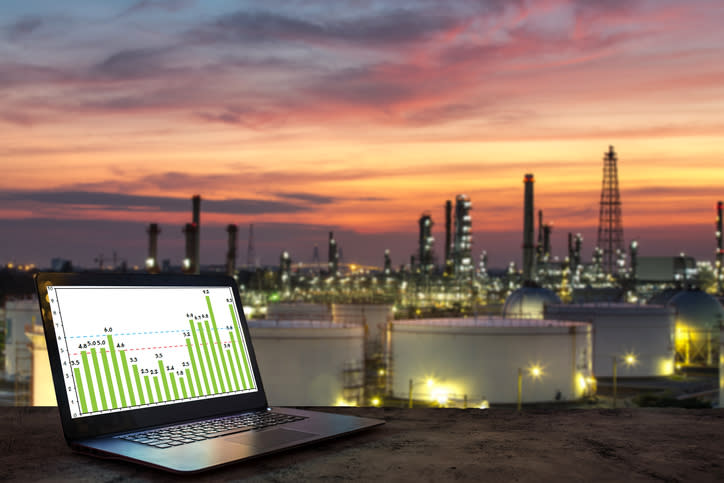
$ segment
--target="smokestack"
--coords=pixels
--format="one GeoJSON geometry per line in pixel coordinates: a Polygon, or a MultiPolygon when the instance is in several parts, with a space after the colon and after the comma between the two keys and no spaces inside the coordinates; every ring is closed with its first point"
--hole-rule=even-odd
{"type": "Polygon", "coordinates": [[[638,240],[633,240],[630,244],[631,268],[631,278],[635,283],[637,278],[638,256],[638,240]]]}
{"type": "Polygon", "coordinates": [[[153,223],[149,225],[147,232],[149,236],[149,244],[148,257],[145,262],[146,268],[149,273],[159,273],[160,269],[158,262],[157,243],[160,232],[159,224],[153,223]]]}
{"type": "Polygon", "coordinates": [[[182,270],[184,273],[193,274],[195,266],[194,253],[196,245],[197,231],[197,227],[192,223],[187,223],[183,230],[185,237],[185,256],[182,262],[182,270]]]}
{"type": "Polygon", "coordinates": [[[445,228],[446,232],[445,243],[445,270],[448,271],[448,267],[450,266],[451,262],[450,250],[452,241],[451,237],[452,229],[452,204],[451,200],[447,200],[445,206],[445,228]]]}
{"type": "Polygon", "coordinates": [[[543,215],[543,211],[539,209],[538,214],[538,233],[536,251],[536,263],[539,264],[543,262],[544,256],[544,232],[543,215]]]}
{"type": "Polygon", "coordinates": [[[550,259],[551,247],[551,242],[552,224],[548,223],[543,225],[543,239],[542,258],[545,263],[550,259]]]}
{"type": "Polygon", "coordinates": [[[237,240],[237,234],[238,230],[236,225],[232,224],[227,225],[228,241],[228,248],[226,260],[226,272],[228,276],[234,276],[236,271],[236,262],[237,240]]]}
{"type": "Polygon", "coordinates": [[[523,240],[523,277],[524,283],[533,281],[534,265],[535,261],[534,256],[534,194],[533,190],[534,182],[534,178],[533,174],[526,174],[524,178],[525,191],[524,192],[524,217],[523,240]]]}
{"type": "Polygon", "coordinates": [[[339,261],[338,248],[332,231],[329,232],[328,253],[328,265],[330,277],[331,276],[336,278],[338,276],[339,266],[338,267],[339,261]]]}
{"type": "Polygon", "coordinates": [[[195,230],[193,253],[193,269],[191,273],[198,274],[200,273],[200,211],[201,195],[195,195],[192,197],[193,213],[193,220],[192,220],[195,230]]]}
{"type": "Polygon", "coordinates": [[[573,236],[572,232],[568,232],[567,242],[568,252],[568,257],[569,263],[571,263],[572,264],[574,256],[573,251],[573,236]]]}
{"type": "Polygon", "coordinates": [[[724,202],[720,201],[717,204],[716,234],[717,243],[716,262],[716,269],[715,271],[717,279],[717,293],[721,295],[724,282],[722,279],[722,272],[724,268],[724,249],[722,235],[723,237],[723,223],[722,212],[724,208],[724,202]]]}

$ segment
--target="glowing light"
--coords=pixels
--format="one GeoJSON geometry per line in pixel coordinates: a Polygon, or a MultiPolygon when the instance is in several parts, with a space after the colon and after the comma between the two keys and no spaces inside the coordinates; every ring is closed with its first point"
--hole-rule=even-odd
{"type": "Polygon", "coordinates": [[[624,360],[627,365],[631,366],[636,364],[637,362],[637,360],[634,354],[626,354],[624,360]]]}
{"type": "Polygon", "coordinates": [[[588,386],[588,384],[585,377],[580,373],[578,373],[577,381],[578,383],[579,390],[582,392],[586,390],[588,386]]]}
{"type": "Polygon", "coordinates": [[[443,406],[447,404],[448,400],[448,393],[443,391],[437,391],[433,394],[433,398],[439,405],[443,406]]]}
{"type": "Polygon", "coordinates": [[[484,400],[481,402],[480,409],[489,409],[489,404],[488,400],[484,400]]]}
{"type": "Polygon", "coordinates": [[[384,376],[385,374],[385,370],[383,369],[379,369],[378,371],[378,375],[380,376],[384,376]]]}
{"type": "Polygon", "coordinates": [[[380,399],[378,398],[374,398],[371,400],[371,404],[376,407],[378,407],[380,404],[380,399]]]}
{"type": "Polygon", "coordinates": [[[335,403],[335,406],[353,407],[357,407],[357,403],[353,402],[347,400],[342,397],[338,397],[335,403]]]}
{"type": "MultiPolygon", "coordinates": [[[[155,262],[153,258],[147,258],[145,262],[146,267],[150,268],[154,266],[155,264],[155,262]]],[[[183,261],[186,262],[187,259],[183,261]]]]}
{"type": "Polygon", "coordinates": [[[530,375],[534,378],[539,378],[543,375],[543,371],[541,367],[542,366],[535,364],[537,365],[532,365],[529,370],[530,375]]]}
{"type": "Polygon", "coordinates": [[[427,381],[427,383],[428,387],[432,387],[434,384],[434,380],[432,378],[428,378],[427,381]]]}
{"type": "Polygon", "coordinates": [[[674,370],[674,362],[671,360],[663,360],[659,363],[658,368],[658,375],[669,375],[673,374],[674,370]]]}

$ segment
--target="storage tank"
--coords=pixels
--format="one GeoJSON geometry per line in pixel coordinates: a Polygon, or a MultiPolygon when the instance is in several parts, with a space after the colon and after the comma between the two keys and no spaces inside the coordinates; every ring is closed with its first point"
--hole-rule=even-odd
{"type": "Polygon", "coordinates": [[[29,340],[25,334],[26,326],[32,326],[39,317],[39,305],[36,297],[24,299],[7,300],[5,304],[5,375],[8,380],[28,381],[31,376],[31,353],[28,347],[29,340]]]}
{"type": "Polygon", "coordinates": [[[367,340],[373,342],[379,341],[383,334],[387,325],[393,318],[393,306],[389,304],[332,304],[332,318],[335,323],[342,323],[366,326],[367,336],[367,340]]]}
{"type": "Polygon", "coordinates": [[[267,308],[267,319],[292,320],[303,320],[332,321],[332,310],[330,304],[307,303],[299,302],[284,302],[282,303],[270,303],[267,308]]]}
{"type": "Polygon", "coordinates": [[[523,286],[509,295],[506,300],[503,309],[503,316],[507,318],[520,318],[543,319],[544,307],[550,304],[560,304],[561,300],[555,293],[548,289],[542,287],[532,286],[523,286]]]}
{"type": "Polygon", "coordinates": [[[494,403],[516,403],[518,371],[522,372],[522,402],[533,402],[577,399],[591,392],[594,383],[591,379],[592,355],[591,325],[585,322],[492,318],[402,320],[390,322],[389,337],[390,341],[391,387],[393,396],[408,399],[411,386],[413,398],[460,405],[466,398],[470,405],[478,405],[483,401],[494,403]]]}
{"type": "Polygon", "coordinates": [[[719,330],[724,320],[724,309],[717,299],[711,295],[700,290],[684,290],[671,298],[668,305],[676,311],[676,343],[677,359],[684,364],[699,364],[710,366],[716,366],[716,352],[719,346],[719,330]]]}
{"type": "Polygon", "coordinates": [[[666,376],[674,373],[675,352],[674,343],[675,326],[674,310],[668,307],[659,305],[643,305],[619,303],[587,303],[589,304],[550,305],[546,307],[545,317],[555,320],[565,320],[588,321],[593,324],[593,369],[596,377],[613,377],[613,358],[617,356],[617,377],[639,377],[666,376]]]}
{"type": "Polygon", "coordinates": [[[260,369],[262,379],[269,402],[274,405],[316,405],[327,406],[339,404],[358,404],[362,402],[362,393],[364,354],[364,328],[358,325],[338,324],[326,321],[294,320],[249,321],[251,338],[260,369]]]}
{"type": "Polygon", "coordinates": [[[719,348],[719,379],[720,387],[719,404],[719,408],[724,408],[724,326],[720,327],[719,348]]]}

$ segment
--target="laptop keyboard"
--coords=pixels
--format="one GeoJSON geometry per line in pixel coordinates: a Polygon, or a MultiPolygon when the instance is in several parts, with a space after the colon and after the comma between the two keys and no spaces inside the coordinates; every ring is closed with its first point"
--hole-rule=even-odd
{"type": "Polygon", "coordinates": [[[117,438],[159,448],[168,448],[213,438],[246,431],[265,428],[277,425],[307,419],[303,417],[266,411],[258,411],[239,415],[223,417],[180,425],[155,429],[141,432],[117,436],[117,438]]]}

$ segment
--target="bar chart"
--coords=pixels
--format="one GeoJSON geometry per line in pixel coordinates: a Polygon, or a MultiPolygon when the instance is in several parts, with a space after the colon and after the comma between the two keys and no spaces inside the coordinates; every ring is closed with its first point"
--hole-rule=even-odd
{"type": "Polygon", "coordinates": [[[49,288],[49,297],[72,417],[80,417],[141,407],[168,404],[182,401],[217,397],[257,390],[247,348],[233,296],[228,287],[215,287],[204,289],[180,287],[56,287],[49,288]]]}

